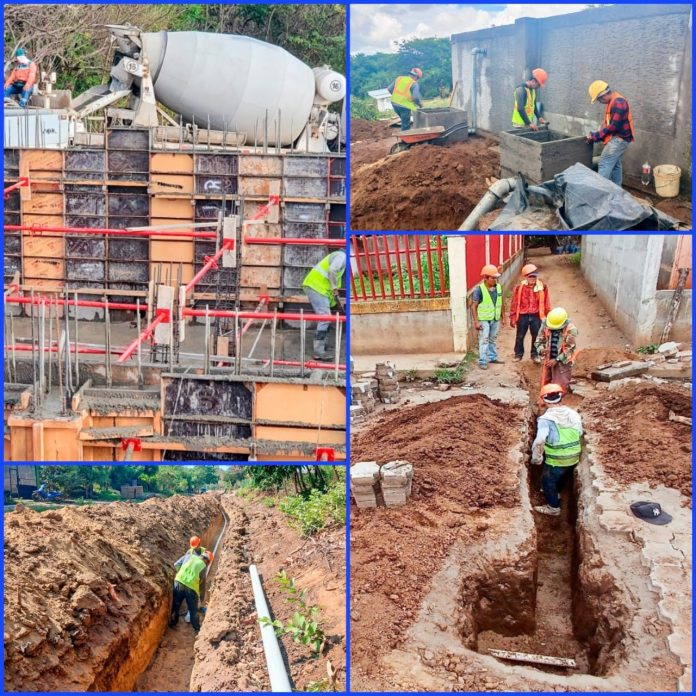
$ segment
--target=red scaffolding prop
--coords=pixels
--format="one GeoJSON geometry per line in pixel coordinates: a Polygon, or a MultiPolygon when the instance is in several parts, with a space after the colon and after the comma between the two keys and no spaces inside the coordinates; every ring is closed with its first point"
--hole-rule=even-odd
{"type": "Polygon", "coordinates": [[[147,310],[148,304],[122,303],[118,302],[66,299],[55,298],[44,296],[35,296],[34,298],[16,295],[11,295],[4,298],[6,302],[14,304],[27,304],[42,305],[42,304],[63,306],[67,305],[71,306],[95,308],[106,308],[110,310],[147,310]]]}

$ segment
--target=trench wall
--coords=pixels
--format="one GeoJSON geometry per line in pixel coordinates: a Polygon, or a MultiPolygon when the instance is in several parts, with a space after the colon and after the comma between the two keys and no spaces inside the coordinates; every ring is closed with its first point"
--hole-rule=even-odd
{"type": "MultiPolygon", "coordinates": [[[[678,236],[656,235],[587,235],[582,238],[581,268],[585,277],[613,319],[636,347],[658,340],[666,322],[674,289],[657,290],[664,267],[670,271],[677,264],[675,242],[678,236]]],[[[692,293],[689,282],[683,294],[682,300],[671,335],[671,339],[691,342],[691,317],[692,293]]]]}
{"type": "Polygon", "coordinates": [[[577,137],[600,127],[604,106],[590,103],[586,89],[593,80],[604,79],[630,101],[636,132],[636,140],[625,155],[624,175],[640,175],[640,166],[646,159],[653,165],[671,163],[682,167],[682,191],[690,191],[692,168],[691,157],[692,103],[691,68],[691,4],[607,6],[543,19],[521,18],[513,24],[474,32],[459,33],[452,35],[452,59],[453,83],[460,81],[454,105],[470,112],[473,65],[472,48],[482,48],[488,53],[479,60],[480,72],[476,114],[477,128],[497,132],[510,129],[514,87],[525,79],[534,67],[542,67],[550,73],[547,85],[539,91],[537,97],[543,104],[545,117],[557,130],[577,137]]]}
{"type": "Polygon", "coordinates": [[[166,624],[174,572],[173,563],[187,549],[190,536],[197,533],[210,543],[222,521],[218,497],[212,493],[191,497],[175,496],[165,500],[153,499],[137,505],[126,502],[38,513],[25,509],[5,515],[4,559],[5,625],[4,686],[7,691],[49,691],[130,690],[157,647],[166,624]]]}

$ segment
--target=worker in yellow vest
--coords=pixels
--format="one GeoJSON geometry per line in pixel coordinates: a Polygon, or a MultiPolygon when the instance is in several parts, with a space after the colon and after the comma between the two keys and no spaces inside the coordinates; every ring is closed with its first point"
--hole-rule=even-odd
{"type": "Polygon", "coordinates": [[[411,117],[413,111],[422,106],[421,97],[418,82],[422,77],[423,73],[419,68],[412,68],[408,75],[397,77],[387,88],[392,96],[391,100],[393,109],[401,119],[401,130],[404,131],[411,129],[411,117]]]}
{"type": "Polygon", "coordinates": [[[205,575],[206,569],[210,561],[208,555],[203,553],[199,546],[176,562],[181,564],[174,580],[172,606],[169,625],[173,629],[178,623],[181,604],[186,601],[192,626],[196,634],[200,629],[200,622],[198,616],[198,605],[199,601],[201,577],[205,575]]]}
{"type": "Polygon", "coordinates": [[[514,103],[512,117],[512,123],[515,128],[529,128],[533,130],[538,130],[538,126],[535,122],[535,118],[539,124],[544,124],[545,120],[541,117],[536,98],[536,89],[541,88],[548,79],[548,74],[543,68],[535,68],[532,72],[532,78],[517,86],[514,92],[514,103]]]}
{"type": "Polygon", "coordinates": [[[580,460],[583,429],[581,417],[574,409],[560,405],[565,391],[560,384],[550,383],[541,388],[541,402],[548,408],[537,420],[537,433],[532,446],[531,462],[535,465],[544,464],[542,475],[542,488],[547,503],[542,506],[535,506],[534,511],[551,516],[560,516],[560,493],[568,482],[576,466],[580,460]]]}
{"type": "MultiPolygon", "coordinates": [[[[315,314],[328,315],[335,309],[343,314],[343,308],[339,299],[339,294],[343,284],[343,278],[346,267],[346,254],[344,250],[339,250],[329,254],[313,267],[305,277],[303,281],[303,289],[311,304],[315,314]]],[[[327,350],[326,346],[327,336],[331,321],[324,320],[318,322],[313,341],[313,357],[318,360],[326,360],[334,357],[327,350]]]]}
{"type": "MultiPolygon", "coordinates": [[[[176,569],[179,569],[184,562],[189,558],[190,554],[195,552],[198,548],[202,554],[208,557],[209,564],[212,564],[214,557],[213,552],[202,546],[200,537],[196,536],[192,536],[190,540],[190,545],[188,551],[174,564],[176,569]]],[[[204,604],[206,593],[206,585],[207,573],[202,576],[199,589],[199,605],[204,604]]]]}
{"type": "Polygon", "coordinates": [[[479,337],[479,368],[487,371],[489,362],[495,364],[502,364],[505,362],[498,359],[497,351],[495,342],[500,328],[501,318],[503,311],[503,289],[498,280],[501,274],[493,264],[487,264],[481,269],[482,282],[473,289],[471,307],[473,323],[479,337]]]}
{"type": "Polygon", "coordinates": [[[599,102],[605,105],[605,109],[602,127],[598,131],[589,133],[586,139],[588,143],[603,142],[604,146],[598,167],[598,173],[621,187],[622,181],[622,163],[623,157],[630,143],[634,141],[634,125],[628,102],[621,94],[610,89],[608,83],[602,80],[596,80],[589,86],[588,91],[592,103],[599,102]]]}

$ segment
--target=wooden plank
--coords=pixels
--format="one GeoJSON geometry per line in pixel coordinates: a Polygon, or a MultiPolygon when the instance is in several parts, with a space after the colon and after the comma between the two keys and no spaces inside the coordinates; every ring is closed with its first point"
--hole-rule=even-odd
{"type": "Polygon", "coordinates": [[[337,387],[325,387],[318,385],[271,383],[259,383],[256,387],[256,394],[254,416],[254,420],[303,422],[310,426],[345,424],[345,392],[337,387]]]}
{"type": "Polygon", "coordinates": [[[494,649],[489,649],[489,653],[495,657],[513,661],[564,667],[573,669],[577,669],[577,664],[575,660],[570,658],[564,658],[535,654],[494,649]]]}
{"type": "Polygon", "coordinates": [[[240,155],[238,162],[239,176],[252,175],[265,177],[282,176],[282,157],[274,156],[244,155],[240,155]]]}
{"type": "MultiPolygon", "coordinates": [[[[27,225],[34,225],[46,227],[62,227],[64,224],[64,219],[62,215],[42,214],[32,214],[24,213],[22,216],[22,224],[27,225]]],[[[41,237],[56,236],[65,236],[58,233],[41,232],[41,237]]],[[[31,235],[31,232],[25,232],[25,235],[31,235]]]]}
{"type": "Polygon", "coordinates": [[[34,279],[64,279],[65,275],[64,263],[62,259],[55,259],[33,258],[24,258],[24,276],[25,280],[34,279]]]}
{"type": "Polygon", "coordinates": [[[52,179],[60,179],[62,175],[63,163],[63,153],[59,150],[39,150],[27,149],[25,150],[20,150],[20,161],[25,160],[30,172],[30,176],[32,180],[49,178],[52,179]]]}
{"type": "Polygon", "coordinates": [[[47,426],[45,429],[44,444],[46,461],[79,461],[82,453],[78,437],[78,430],[74,427],[77,422],[70,427],[53,427],[47,426]]]}
{"type": "Polygon", "coordinates": [[[56,215],[63,215],[63,195],[59,193],[34,192],[31,200],[22,199],[22,213],[42,213],[56,215]]]}
{"type": "Polygon", "coordinates": [[[193,155],[184,153],[156,153],[151,155],[150,166],[151,173],[193,173],[193,155]]]}
{"type": "Polygon", "coordinates": [[[240,278],[241,286],[248,288],[259,288],[264,285],[273,290],[281,288],[281,268],[275,268],[258,267],[248,266],[243,266],[241,270],[241,276],[240,278]]]}
{"type": "MultiPolygon", "coordinates": [[[[193,220],[194,214],[194,206],[189,198],[168,198],[160,196],[153,196],[150,201],[151,205],[151,224],[155,224],[156,219],[163,219],[172,220],[167,224],[174,224],[188,220],[193,220]]],[[[164,224],[163,222],[158,224],[164,224]]]]}
{"type": "Polygon", "coordinates": [[[65,250],[65,240],[63,236],[39,236],[25,235],[23,238],[23,254],[25,257],[35,257],[55,259],[63,259],[65,250]]]}
{"type": "Polygon", "coordinates": [[[152,173],[149,184],[149,191],[153,194],[160,196],[158,197],[166,198],[167,194],[174,196],[180,196],[186,194],[194,194],[194,178],[192,175],[156,173],[152,173]]]}
{"type": "MultiPolygon", "coordinates": [[[[256,440],[274,440],[282,443],[293,442],[305,442],[316,443],[318,434],[316,428],[298,428],[274,426],[260,426],[258,424],[255,428],[256,440]]],[[[338,431],[322,430],[319,436],[320,444],[333,444],[345,447],[346,436],[345,432],[338,431]]],[[[270,457],[270,459],[275,459],[275,457],[270,457]]]]}

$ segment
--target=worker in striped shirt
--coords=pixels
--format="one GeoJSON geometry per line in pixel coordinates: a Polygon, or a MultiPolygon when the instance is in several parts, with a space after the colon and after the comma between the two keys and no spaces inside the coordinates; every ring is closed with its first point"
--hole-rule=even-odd
{"type": "Polygon", "coordinates": [[[598,101],[605,105],[605,109],[602,127],[597,131],[589,133],[586,139],[588,143],[603,142],[604,146],[598,168],[598,173],[619,186],[622,184],[622,161],[629,144],[634,141],[634,127],[629,104],[625,97],[609,87],[608,83],[602,80],[596,80],[589,86],[588,91],[592,103],[598,101]]]}

